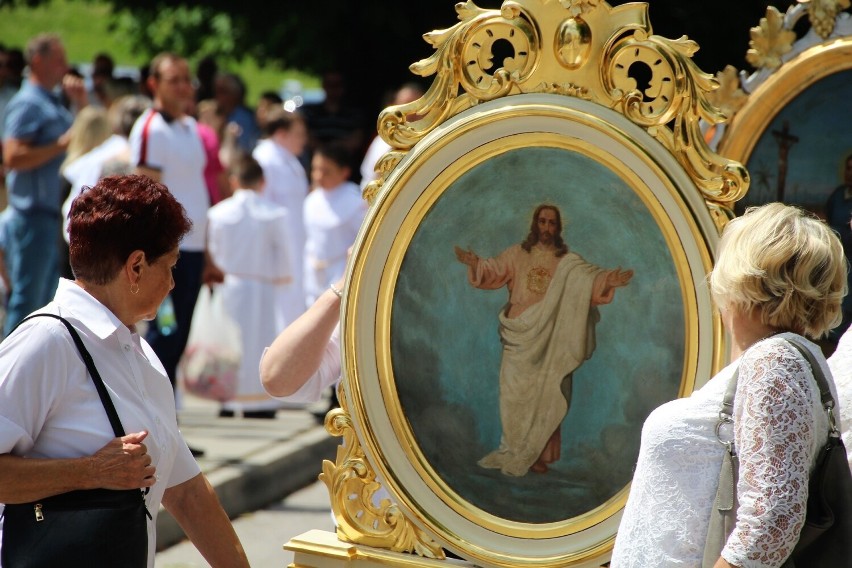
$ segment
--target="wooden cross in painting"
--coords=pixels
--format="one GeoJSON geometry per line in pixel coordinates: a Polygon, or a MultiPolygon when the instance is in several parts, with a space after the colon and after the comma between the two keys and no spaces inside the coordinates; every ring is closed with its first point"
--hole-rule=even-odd
{"type": "Polygon", "coordinates": [[[785,187],[787,171],[789,150],[793,145],[799,141],[798,137],[791,134],[789,128],[789,122],[785,121],[781,130],[774,130],[772,133],[779,146],[778,174],[777,189],[777,202],[784,202],[785,187]]]}

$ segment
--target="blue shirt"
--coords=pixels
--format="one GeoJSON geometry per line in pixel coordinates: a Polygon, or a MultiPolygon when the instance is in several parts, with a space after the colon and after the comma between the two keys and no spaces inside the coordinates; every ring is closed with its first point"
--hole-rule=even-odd
{"type": "MultiPolygon", "coordinates": [[[[13,139],[20,140],[34,146],[41,146],[53,143],[70,128],[73,118],[70,112],[60,104],[58,98],[42,87],[26,82],[10,101],[5,110],[5,139],[13,139]]],[[[61,154],[36,168],[27,170],[10,170],[6,179],[10,206],[20,212],[27,213],[44,212],[59,214],[61,205],[60,192],[61,185],[59,170],[65,155],[61,154]]]]}
{"type": "Polygon", "coordinates": [[[249,109],[243,106],[238,106],[228,117],[226,121],[236,123],[240,128],[240,133],[237,139],[237,145],[245,152],[250,154],[256,145],[260,135],[260,130],[257,124],[255,116],[249,109]]]}

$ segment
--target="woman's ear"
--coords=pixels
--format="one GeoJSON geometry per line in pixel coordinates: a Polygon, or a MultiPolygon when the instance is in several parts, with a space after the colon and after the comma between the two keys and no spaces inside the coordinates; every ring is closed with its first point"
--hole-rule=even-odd
{"type": "Polygon", "coordinates": [[[125,264],[125,270],[131,283],[137,283],[141,277],[144,267],[147,265],[145,253],[141,250],[134,250],[128,257],[125,264]]]}

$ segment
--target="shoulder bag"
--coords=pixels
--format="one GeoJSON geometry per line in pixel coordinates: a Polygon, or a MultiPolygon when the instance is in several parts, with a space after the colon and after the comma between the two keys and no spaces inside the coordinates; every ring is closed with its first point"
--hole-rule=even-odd
{"type": "MultiPolygon", "coordinates": [[[[135,489],[125,490],[93,489],[72,491],[24,504],[6,504],[3,512],[2,545],[0,552],[0,564],[5,568],[17,568],[117,566],[132,568],[145,568],[147,564],[147,519],[152,518],[145,505],[145,490],[135,489]]],[[[116,437],[123,437],[125,433],[115,408],[91,357],[74,327],[65,319],[52,314],[36,314],[21,321],[37,317],[50,317],[60,320],[69,331],[96,387],[116,437]]]]}
{"type": "MultiPolygon", "coordinates": [[[[833,410],[835,405],[828,383],[821,367],[807,348],[795,340],[787,339],[807,360],[819,389],[823,406],[828,414],[830,431],[827,442],[819,451],[814,469],[810,476],[806,515],[799,539],[792,553],[781,568],[852,568],[852,478],[845,448],[837,428],[833,410]]],[[[736,494],[739,462],[732,442],[721,442],[726,446],[716,498],[711,513],[710,524],[702,567],[711,568],[719,558],[722,550],[735,525],[738,505],[736,494]]],[[[716,433],[724,423],[732,423],[733,409],[738,373],[735,372],[727,387],[720,412],[716,433]]]]}

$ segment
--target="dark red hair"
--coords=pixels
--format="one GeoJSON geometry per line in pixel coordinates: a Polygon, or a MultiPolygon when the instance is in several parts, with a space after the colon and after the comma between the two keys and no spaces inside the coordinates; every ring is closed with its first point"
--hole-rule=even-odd
{"type": "Polygon", "coordinates": [[[69,233],[70,239],[69,260],[75,278],[94,284],[103,285],[113,280],[131,253],[137,250],[144,251],[148,264],[153,262],[176,247],[192,225],[185,210],[164,185],[142,175],[125,175],[102,178],[94,187],[86,187],[72,204],[69,216],[69,233]]]}

